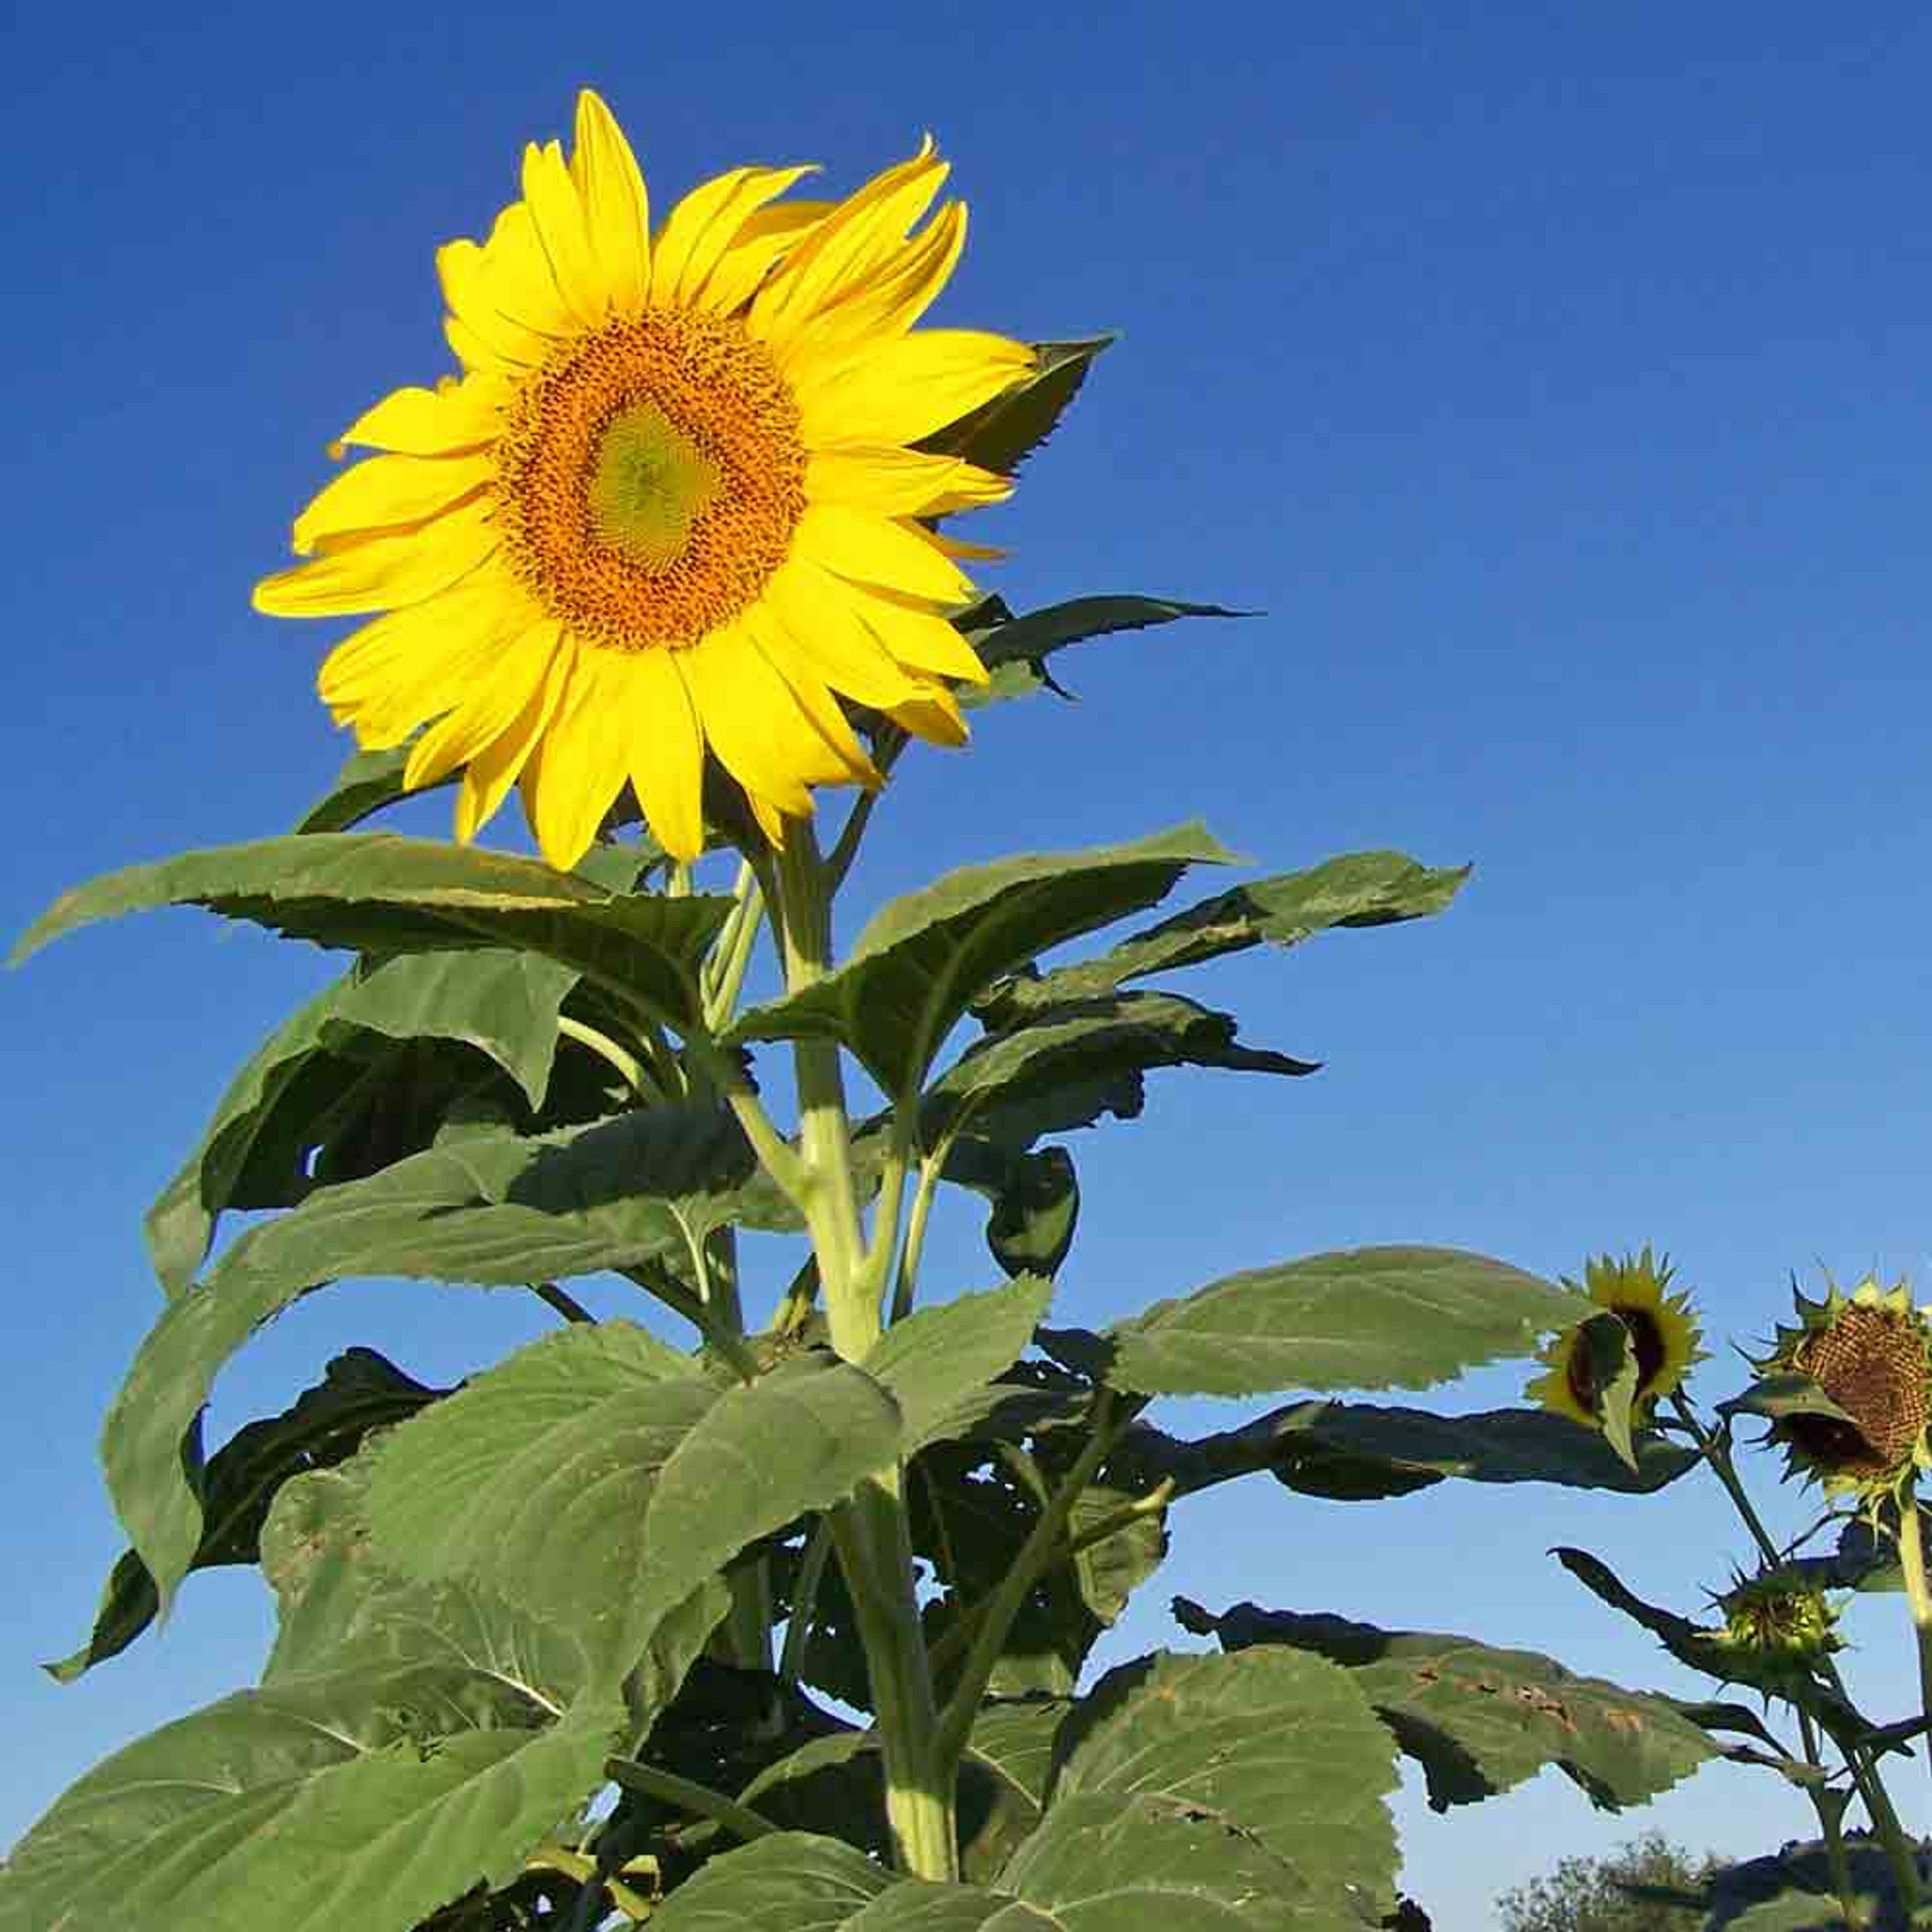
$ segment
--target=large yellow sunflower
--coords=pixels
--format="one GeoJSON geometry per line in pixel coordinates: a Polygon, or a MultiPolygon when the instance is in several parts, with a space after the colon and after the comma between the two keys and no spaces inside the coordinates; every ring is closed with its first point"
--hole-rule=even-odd
{"type": "MultiPolygon", "coordinates": [[[[1583,1287],[1593,1302],[1622,1319],[1638,1370],[1632,1410],[1638,1420],[1646,1420],[1660,1399],[1680,1388],[1691,1365],[1702,1357],[1700,1328],[1687,1296],[1666,1292],[1673,1272],[1667,1259],[1655,1260],[1647,1244],[1638,1256],[1595,1257],[1586,1263],[1583,1287]]],[[[1601,1392],[1589,1386],[1589,1361],[1579,1327],[1554,1337],[1540,1353],[1547,1371],[1529,1385],[1525,1395],[1552,1411],[1591,1427],[1601,1427],[1601,1392]]]]}
{"type": "Polygon", "coordinates": [[[808,169],[741,168],[694,189],[653,229],[642,174],[603,101],[584,92],[568,160],[557,142],[525,149],[521,197],[502,211],[486,243],[451,242],[437,258],[460,377],[394,392],[352,425],[339,442],[376,450],[324,488],[294,525],[300,564],[257,586],[256,608],[281,616],[383,613],[336,647],[319,672],[321,697],[366,749],[398,746],[428,722],[406,765],[411,789],[463,770],[455,832],[469,840],[519,780],[531,826],[552,864],[574,865],[626,781],[662,844],[685,860],[703,849],[700,783],[707,751],[741,786],[767,838],[781,842],[786,817],[808,815],[814,784],[881,782],[839,700],[871,708],[924,738],[958,743],[965,732],[948,681],[983,680],[983,667],[946,616],[972,594],[951,545],[921,521],[1004,498],[1008,478],[910,447],[1023,377],[1033,352],[997,334],[912,327],[946,281],[964,242],[965,209],[951,202],[923,221],[948,171],[929,143],[837,205],[779,199],[808,169]]]}

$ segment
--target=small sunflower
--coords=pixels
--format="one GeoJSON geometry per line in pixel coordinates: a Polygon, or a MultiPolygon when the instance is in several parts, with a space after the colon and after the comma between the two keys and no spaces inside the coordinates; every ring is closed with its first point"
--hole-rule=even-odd
{"type": "Polygon", "coordinates": [[[1789,1469],[1816,1480],[1828,1496],[1852,1495],[1868,1503],[1902,1497],[1913,1487],[1918,1471],[1932,1467],[1927,1425],[1932,1421],[1932,1328],[1902,1280],[1887,1291],[1869,1276],[1847,1296],[1829,1281],[1826,1300],[1814,1303],[1793,1288],[1798,1326],[1779,1328],[1771,1354],[1754,1364],[1761,1376],[1801,1377],[1817,1384],[1841,1414],[1786,1413],[1773,1418],[1769,1435],[1784,1448],[1789,1469]]]}
{"type": "Polygon", "coordinates": [[[1725,1621],[1714,1641],[1747,1665],[1749,1680],[1774,1689],[1781,1680],[1795,1686],[1811,1681],[1817,1670],[1846,1645],[1838,1633],[1838,1611],[1820,1588],[1800,1570],[1773,1567],[1749,1577],[1738,1576],[1731,1589],[1712,1599],[1725,1621]]]}
{"type": "Polygon", "coordinates": [[[809,815],[814,785],[881,783],[840,700],[871,709],[929,740],[964,741],[952,682],[984,681],[981,663],[948,618],[973,592],[955,558],[976,553],[933,533],[930,520],[1004,499],[1008,478],[912,446],[1012,386],[1034,366],[1030,348],[991,333],[913,327],[946,282],[964,245],[965,208],[955,201],[924,220],[949,171],[929,143],[837,204],[780,200],[808,168],[740,168],[691,191],[653,229],[644,177],[605,103],[585,91],[568,158],[558,142],[525,149],[521,188],[483,244],[457,240],[438,252],[449,340],[463,374],[392,393],[352,425],[339,442],[377,451],[335,478],[295,521],[294,549],[312,559],[260,583],[255,607],[285,617],[383,613],[334,648],[319,672],[321,697],[368,749],[414,743],[405,777],[411,789],[463,771],[455,832],[467,841],[517,785],[546,858],[572,866],[627,782],[661,844],[685,860],[702,851],[701,786],[707,753],[738,783],[767,838],[782,843],[786,819],[809,815]]]}
{"type": "MultiPolygon", "coordinates": [[[[1666,1292],[1673,1273],[1667,1259],[1655,1260],[1647,1244],[1638,1256],[1594,1257],[1586,1263],[1583,1289],[1600,1307],[1618,1316],[1626,1329],[1638,1374],[1632,1413],[1640,1420],[1647,1418],[1658,1400],[1678,1389],[1693,1363],[1703,1358],[1700,1330],[1687,1296],[1666,1292]]],[[[1524,1393],[1546,1408],[1594,1429],[1601,1426],[1601,1391],[1592,1386],[1580,1324],[1554,1337],[1540,1352],[1547,1371],[1529,1385],[1524,1393]]],[[[1565,1286],[1580,1286],[1565,1277],[1565,1286]]]]}

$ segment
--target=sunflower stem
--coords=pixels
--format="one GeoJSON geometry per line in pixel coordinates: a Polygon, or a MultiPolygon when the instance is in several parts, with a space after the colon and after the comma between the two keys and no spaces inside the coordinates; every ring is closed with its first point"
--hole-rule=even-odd
{"type": "MultiPolygon", "coordinates": [[[[888,1821],[897,1864],[912,1875],[947,1881],[958,1878],[952,1765],[937,1752],[938,1716],[916,1596],[903,1465],[897,1460],[863,1481],[853,1499],[832,1514],[833,1534],[860,1627],[884,1763],[888,1821]]],[[[881,1336],[881,1270],[874,1267],[860,1218],[840,1053],[834,1041],[804,1039],[793,1044],[799,1116],[798,1202],[812,1240],[832,1347],[845,1361],[863,1362],[881,1336]]],[[[809,820],[792,823],[772,869],[770,901],[788,992],[795,993],[823,980],[831,968],[830,878],[809,820]]]]}
{"type": "Polygon", "coordinates": [[[1928,1587],[1916,1493],[1910,1491],[1899,1500],[1897,1541],[1916,1640],[1922,1710],[1929,1724],[1932,1724],[1932,1588],[1928,1587]]]}

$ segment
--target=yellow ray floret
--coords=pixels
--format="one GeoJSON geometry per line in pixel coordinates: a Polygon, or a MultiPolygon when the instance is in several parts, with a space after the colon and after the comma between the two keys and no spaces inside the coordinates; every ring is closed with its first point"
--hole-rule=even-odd
{"type": "MultiPolygon", "coordinates": [[[[1632,1407],[1640,1420],[1647,1418],[1660,1401],[1681,1387],[1690,1367],[1702,1357],[1700,1327],[1687,1296],[1667,1292],[1673,1274],[1667,1258],[1656,1259],[1647,1245],[1637,1256],[1595,1257],[1586,1263],[1583,1290],[1598,1307],[1617,1315],[1625,1324],[1638,1372],[1632,1407]]],[[[1540,1353],[1546,1372],[1528,1385],[1525,1395],[1546,1409],[1593,1429],[1603,1426],[1598,1392],[1588,1386],[1587,1364],[1580,1328],[1572,1328],[1554,1337],[1540,1353]]]]}
{"type": "Polygon", "coordinates": [[[964,245],[964,208],[935,203],[948,171],[929,142],[839,203],[782,199],[809,169],[741,168],[692,190],[654,230],[643,173],[604,103],[583,94],[570,154],[555,142],[525,148],[519,198],[500,214],[485,242],[452,242],[436,257],[461,377],[394,392],[352,423],[331,451],[372,451],[318,494],[293,527],[300,564],[257,585],[256,608],[277,616],[371,615],[328,657],[318,681],[325,703],[371,749],[414,742],[405,778],[411,787],[461,773],[455,829],[468,840],[519,784],[531,826],[551,863],[573,866],[626,785],[662,845],[684,860],[703,850],[702,788],[707,757],[736,781],[768,838],[811,811],[814,786],[882,782],[844,709],[861,706],[940,743],[964,739],[953,683],[984,681],[983,666],[947,617],[974,595],[959,562],[989,552],[934,535],[930,521],[1002,500],[1008,478],[912,447],[1027,376],[1033,352],[995,334],[914,328],[946,282],[964,245]]]}

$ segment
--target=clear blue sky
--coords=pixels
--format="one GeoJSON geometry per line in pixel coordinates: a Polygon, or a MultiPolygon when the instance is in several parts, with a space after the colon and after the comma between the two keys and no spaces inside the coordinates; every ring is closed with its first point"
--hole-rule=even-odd
{"type": "MultiPolygon", "coordinates": [[[[842,190],[933,129],[955,160],[974,228],[943,319],[1040,337],[1121,330],[1075,414],[996,521],[1013,559],[989,579],[1019,606],[1103,589],[1217,598],[1268,614],[1087,647],[1060,661],[1079,697],[988,713],[968,755],[922,754],[896,785],[856,897],[899,891],[935,864],[1138,834],[1195,814],[1271,870],[1379,844],[1478,870],[1446,918],[1237,962],[1193,989],[1242,1010],[1251,1038],[1328,1063],[1303,1083],[1166,1079],[1143,1122],[1081,1146],[1087,1215],[1060,1312],[1094,1322],[1242,1265],[1382,1239],[1460,1244],[1554,1274],[1596,1247],[1655,1241],[1676,1256],[1718,1338],[1767,1333],[1792,1268],[1932,1274],[1926,986],[1932,326],[1932,25],[1916,6],[1391,5],[648,8],[32,8],[5,42],[7,573],[5,926],[15,931],[63,885],[131,860],[281,829],[326,783],[343,750],[310,690],[324,632],[254,617],[247,595],[325,469],[321,445],[378,392],[445,368],[430,253],[508,198],[522,140],[565,131],[577,88],[596,84],[632,132],[658,199],[738,162],[818,159],[842,190]]],[[[238,1573],[195,1580],[171,1630],[68,1690],[32,1669],[80,1641],[118,1538],[92,1461],[98,1418],[158,1303],[138,1223],[232,1069],[328,962],[184,912],[84,935],[6,981],[10,1337],[0,1375],[14,1447],[0,1475],[11,1607],[0,1650],[0,1841],[114,1743],[248,1678],[267,1629],[260,1587],[238,1573]]],[[[1318,1504],[1253,1483],[1184,1511],[1172,1563],[1114,1651],[1171,1640],[1166,1594],[1343,1613],[1537,1647],[1626,1682],[1693,1687],[1549,1561],[1551,1543],[1587,1543],[1647,1593],[1694,1611],[1744,1543],[1694,1483],[1654,1503],[1447,1487],[1373,1510],[1318,1504]]],[[[1607,1820],[1556,1779],[1441,1822],[1404,1800],[1411,1887],[1446,1932],[1482,1932],[1495,1889],[1656,1823],[1687,1843],[1752,1852],[1799,1831],[1806,1814],[1770,1782],[1720,1766],[1650,1812],[1607,1820]]],[[[454,1377],[537,1331],[542,1310],[464,1291],[375,1284],[315,1297],[262,1337],[218,1389],[211,1435],[283,1404],[337,1346],[366,1340],[426,1378],[454,1377]]],[[[1858,1608],[1854,1678],[1888,1718],[1909,1695],[1896,1599],[1858,1608]]],[[[964,1286],[990,1273],[964,1216],[941,1251],[964,1286]]],[[[1512,1398],[1513,1369],[1444,1395],[1444,1407],[1512,1398]]],[[[1723,1352],[1700,1385],[1715,1398],[1741,1379],[1723,1352]]],[[[1921,1829],[1929,1792],[1915,1769],[1900,1790],[1921,1829]]]]}

